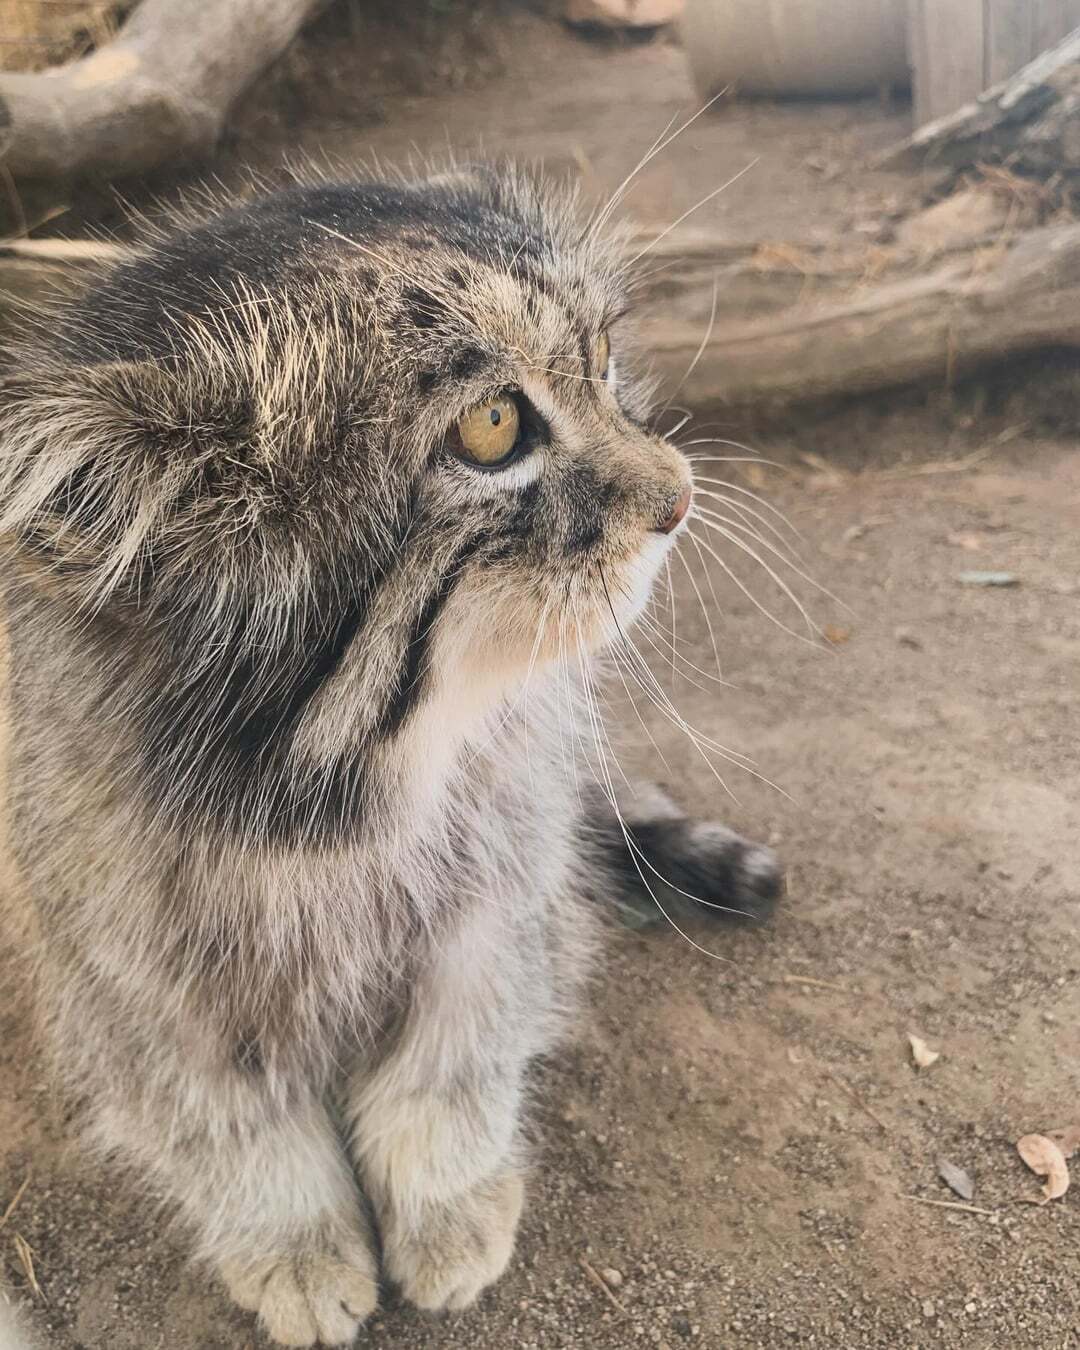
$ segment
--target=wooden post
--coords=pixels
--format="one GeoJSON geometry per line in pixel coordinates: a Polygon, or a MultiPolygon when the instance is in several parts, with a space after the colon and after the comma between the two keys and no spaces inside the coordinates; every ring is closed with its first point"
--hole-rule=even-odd
{"type": "Polygon", "coordinates": [[[1080,25],[1080,0],[908,0],[909,48],[913,69],[916,126],[945,116],[975,99],[983,90],[1006,79],[1080,25]]]}

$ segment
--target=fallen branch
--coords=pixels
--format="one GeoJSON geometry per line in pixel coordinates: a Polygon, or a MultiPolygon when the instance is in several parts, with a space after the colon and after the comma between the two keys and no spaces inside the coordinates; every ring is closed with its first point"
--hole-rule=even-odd
{"type": "Polygon", "coordinates": [[[319,0],[144,0],[114,40],[81,60],[41,73],[0,73],[0,150],[5,168],[15,177],[64,180],[94,175],[120,177],[203,154],[213,148],[234,99],[286,48],[319,0]]]}
{"type": "Polygon", "coordinates": [[[1075,121],[1080,101],[1080,27],[1007,79],[984,91],[976,100],[924,125],[898,145],[891,146],[873,160],[874,167],[887,167],[915,157],[967,168],[983,160],[1012,157],[1025,152],[1045,157],[1050,170],[1065,168],[1060,156],[1048,151],[1049,143],[1064,150],[1066,163],[1076,168],[1080,162],[1080,148],[1075,145],[1075,121]]]}

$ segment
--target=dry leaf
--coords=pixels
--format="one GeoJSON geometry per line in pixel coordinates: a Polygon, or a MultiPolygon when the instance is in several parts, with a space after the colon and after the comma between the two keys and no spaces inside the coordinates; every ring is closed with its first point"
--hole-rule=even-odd
{"type": "Polygon", "coordinates": [[[1066,1160],[1072,1157],[1080,1146],[1080,1125],[1070,1125],[1060,1129],[1047,1131],[1045,1136],[1057,1144],[1066,1160]]]}
{"type": "Polygon", "coordinates": [[[939,1177],[947,1184],[952,1191],[966,1201],[972,1201],[974,1194],[975,1186],[970,1174],[963,1169],[944,1158],[939,1157],[936,1162],[939,1177]]]}
{"type": "Polygon", "coordinates": [[[851,630],[833,625],[826,625],[822,630],[823,635],[827,641],[834,645],[839,645],[847,642],[851,636],[851,630]]]}
{"type": "Polygon", "coordinates": [[[940,1058],[940,1052],[932,1050],[923,1039],[913,1034],[909,1034],[908,1038],[914,1063],[920,1069],[928,1068],[940,1058]]]}
{"type": "Polygon", "coordinates": [[[1033,1203],[1044,1204],[1065,1194],[1070,1184],[1070,1178],[1064,1154],[1058,1144],[1052,1139],[1040,1134],[1028,1134],[1017,1141],[1016,1148],[1021,1158],[1036,1175],[1045,1176],[1047,1180],[1042,1188],[1043,1200],[1031,1199],[1033,1203]]]}

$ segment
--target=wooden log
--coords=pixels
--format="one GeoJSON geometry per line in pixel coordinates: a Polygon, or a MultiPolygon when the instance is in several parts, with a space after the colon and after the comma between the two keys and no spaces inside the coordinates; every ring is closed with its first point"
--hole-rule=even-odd
{"type": "Polygon", "coordinates": [[[284,50],[320,0],[144,0],[114,40],[81,60],[41,73],[0,73],[0,141],[7,137],[5,167],[16,178],[64,180],[92,176],[116,178],[198,156],[213,148],[234,99],[284,50]]]}
{"type": "Polygon", "coordinates": [[[717,326],[702,350],[703,326],[658,316],[643,327],[643,345],[652,355],[664,389],[679,387],[678,401],[692,407],[722,404],[740,407],[819,401],[928,380],[947,382],[957,375],[1023,352],[1062,346],[1080,346],[1080,224],[1031,230],[1009,248],[978,250],[949,260],[932,272],[870,286],[846,301],[798,307],[781,315],[739,325],[717,326]]]}

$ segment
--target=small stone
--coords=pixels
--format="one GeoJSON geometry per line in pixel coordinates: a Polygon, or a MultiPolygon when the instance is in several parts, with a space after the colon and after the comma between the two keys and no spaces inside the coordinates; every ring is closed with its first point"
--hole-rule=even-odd
{"type": "Polygon", "coordinates": [[[958,574],[957,579],[960,584],[969,586],[999,588],[1009,588],[1019,586],[1020,578],[1016,574],[1005,572],[969,571],[958,574]]]}
{"type": "Polygon", "coordinates": [[[617,1288],[623,1284],[623,1275],[617,1268],[610,1267],[602,1269],[601,1274],[603,1279],[611,1288],[617,1288]]]}
{"type": "Polygon", "coordinates": [[[935,1316],[935,1305],[933,1300],[927,1299],[922,1304],[922,1313],[924,1318],[931,1319],[935,1316]]]}
{"type": "Polygon", "coordinates": [[[977,1311],[977,1304],[972,1301],[965,1304],[965,1312],[969,1314],[973,1313],[977,1311]]]}
{"type": "Polygon", "coordinates": [[[897,627],[894,631],[895,640],[901,645],[916,650],[922,650],[923,645],[921,641],[917,636],[910,628],[902,627],[897,627]]]}

